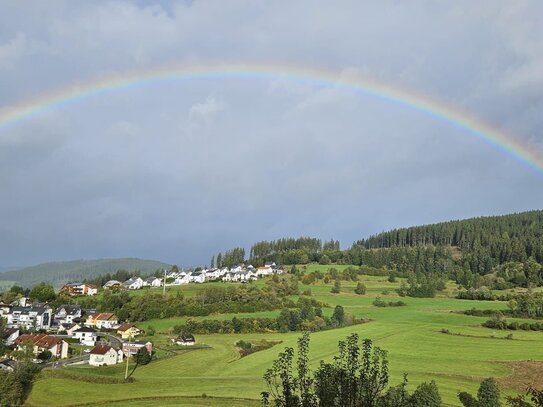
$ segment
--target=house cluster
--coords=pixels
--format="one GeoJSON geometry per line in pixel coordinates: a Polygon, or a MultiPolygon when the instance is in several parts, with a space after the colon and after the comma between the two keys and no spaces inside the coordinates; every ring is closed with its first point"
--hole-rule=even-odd
{"type": "Polygon", "coordinates": [[[284,271],[273,262],[265,263],[265,266],[256,268],[251,265],[240,265],[230,268],[226,267],[218,268],[203,269],[199,271],[187,272],[183,271],[171,272],[166,277],[175,285],[179,285],[193,283],[203,283],[207,281],[243,282],[252,281],[262,277],[274,274],[282,274],[284,271]]]}
{"type": "Polygon", "coordinates": [[[126,281],[122,282],[115,280],[110,280],[104,284],[103,289],[122,289],[135,290],[140,289],[144,287],[158,287],[162,286],[162,279],[155,277],[150,277],[146,279],[142,279],[141,277],[132,277],[126,281]]]}
{"type": "MultiPolygon", "coordinates": [[[[264,266],[255,268],[251,265],[241,264],[231,268],[226,267],[218,268],[206,268],[196,271],[173,270],[166,274],[166,285],[180,285],[192,283],[203,283],[209,281],[242,282],[246,282],[270,275],[275,274],[282,274],[284,270],[273,262],[267,262],[264,266]]],[[[144,280],[140,277],[133,277],[124,282],[113,280],[107,281],[103,286],[104,289],[119,289],[136,290],[148,287],[163,287],[163,279],[156,277],[150,277],[144,280]]]]}
{"type": "MultiPolygon", "coordinates": [[[[120,322],[118,317],[112,313],[85,312],[80,305],[68,304],[60,305],[54,313],[52,307],[47,304],[32,304],[26,299],[21,299],[11,304],[0,303],[0,316],[6,320],[6,325],[1,340],[8,346],[17,351],[32,349],[33,357],[37,358],[43,351],[49,351],[53,357],[60,359],[68,357],[69,338],[77,340],[81,345],[94,348],[90,351],[90,364],[96,366],[119,363],[125,356],[135,354],[142,346],[152,353],[152,343],[133,340],[143,332],[133,324],[120,322]],[[106,336],[101,330],[121,337],[123,341],[121,349],[115,349],[108,345],[106,336]]],[[[8,359],[5,364],[0,360],[0,369],[10,369],[12,365],[8,359]]]]}

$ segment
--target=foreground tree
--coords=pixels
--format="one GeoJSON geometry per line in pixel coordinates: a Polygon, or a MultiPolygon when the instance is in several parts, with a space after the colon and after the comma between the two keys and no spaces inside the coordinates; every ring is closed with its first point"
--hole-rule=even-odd
{"type": "Polygon", "coordinates": [[[431,381],[430,383],[424,383],[420,384],[414,392],[410,399],[410,403],[413,407],[417,406],[432,407],[436,407],[441,406],[442,401],[435,381],[431,381]]]}
{"type": "Polygon", "coordinates": [[[526,401],[524,396],[520,395],[515,397],[507,396],[507,402],[508,406],[513,407],[543,407],[543,390],[538,390],[532,387],[527,387],[527,394],[533,404],[526,401]]]}
{"type": "Polygon", "coordinates": [[[19,406],[23,405],[31,389],[34,376],[38,373],[39,369],[35,364],[28,362],[21,362],[16,365],[13,371],[0,370],[0,406],[19,406]]]}
{"type": "Polygon", "coordinates": [[[441,407],[441,400],[435,383],[422,383],[411,397],[408,393],[406,376],[401,385],[387,389],[389,381],[387,353],[374,345],[368,338],[360,346],[358,335],[352,334],[339,343],[339,355],[335,357],[332,363],[321,362],[313,376],[308,366],[309,334],[305,333],[298,341],[298,359],[294,361],[294,348],[286,348],[273,363],[264,376],[269,391],[262,393],[262,405],[280,407],[441,407]],[[296,374],[293,372],[296,364],[296,374]]]}
{"type": "Polygon", "coordinates": [[[151,355],[145,347],[141,347],[137,352],[135,356],[136,365],[144,365],[148,364],[151,360],[151,355]]]}
{"type": "Polygon", "coordinates": [[[498,386],[494,378],[488,378],[482,381],[477,393],[477,398],[466,392],[462,392],[457,395],[464,407],[501,407],[500,398],[500,391],[498,386]]]}

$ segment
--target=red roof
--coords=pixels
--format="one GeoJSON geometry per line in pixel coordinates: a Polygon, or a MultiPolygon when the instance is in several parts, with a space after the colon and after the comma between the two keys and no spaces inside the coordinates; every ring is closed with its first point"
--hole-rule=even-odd
{"type": "Polygon", "coordinates": [[[95,354],[104,355],[109,352],[113,348],[107,345],[97,345],[91,350],[90,354],[95,354]]]}
{"type": "Polygon", "coordinates": [[[129,323],[123,323],[125,324],[121,324],[117,329],[117,331],[125,332],[126,331],[133,327],[136,327],[133,324],[129,323]]]}
{"type": "Polygon", "coordinates": [[[50,348],[59,343],[63,340],[61,337],[44,334],[26,334],[18,337],[15,342],[18,346],[24,344],[28,342],[32,342],[36,346],[44,348],[50,348]]]}
{"type": "Polygon", "coordinates": [[[117,319],[117,318],[114,314],[110,313],[101,313],[99,314],[94,316],[94,319],[97,320],[104,320],[117,319]]]}

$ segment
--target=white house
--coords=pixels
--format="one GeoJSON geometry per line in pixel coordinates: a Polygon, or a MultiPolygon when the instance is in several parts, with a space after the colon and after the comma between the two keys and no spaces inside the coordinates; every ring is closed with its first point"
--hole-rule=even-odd
{"type": "Polygon", "coordinates": [[[179,345],[186,346],[193,346],[195,343],[195,339],[193,335],[191,334],[182,334],[176,338],[172,338],[172,342],[179,345]]]}
{"type": "Polygon", "coordinates": [[[143,286],[155,287],[159,287],[162,285],[162,281],[160,278],[154,277],[150,277],[143,281],[143,286]]]}
{"type": "Polygon", "coordinates": [[[74,322],[74,319],[81,318],[82,314],[82,310],[80,305],[61,305],[57,310],[54,316],[54,320],[56,324],[60,325],[66,323],[70,324],[74,322]]]}
{"type": "Polygon", "coordinates": [[[123,286],[128,289],[132,290],[141,289],[143,286],[143,280],[139,277],[133,277],[135,278],[131,278],[123,283],[123,286]]]}
{"type": "Polygon", "coordinates": [[[63,323],[58,326],[58,331],[65,331],[67,335],[72,336],[74,331],[78,330],[78,329],[82,328],[83,325],[78,323],[63,323]]]}
{"type": "Polygon", "coordinates": [[[14,360],[10,359],[2,359],[4,360],[0,361],[0,370],[13,371],[15,368],[18,362],[14,360]]]}
{"type": "Polygon", "coordinates": [[[93,348],[90,353],[89,365],[95,366],[110,365],[114,365],[122,362],[123,358],[123,353],[121,350],[117,350],[107,345],[98,345],[93,348]]]}
{"type": "Polygon", "coordinates": [[[258,267],[256,271],[256,275],[260,277],[260,276],[264,276],[269,275],[273,273],[273,271],[272,267],[268,266],[263,266],[265,267],[258,267]]]}
{"type": "Polygon", "coordinates": [[[226,273],[222,278],[222,281],[228,282],[235,281],[234,279],[236,275],[236,274],[232,272],[228,272],[230,273],[226,273]]]}
{"type": "Polygon", "coordinates": [[[190,274],[190,282],[201,283],[205,282],[205,274],[201,272],[194,272],[190,274]]]}
{"type": "Polygon", "coordinates": [[[96,330],[88,327],[84,327],[73,331],[72,336],[74,339],[78,339],[81,344],[88,346],[94,346],[98,338],[96,330]]]}
{"type": "Polygon", "coordinates": [[[14,306],[9,313],[5,316],[7,320],[7,327],[10,328],[16,328],[14,327],[23,328],[29,330],[38,330],[42,329],[47,330],[51,327],[52,313],[52,308],[46,304],[41,306],[34,306],[26,307],[14,306]]]}
{"type": "Polygon", "coordinates": [[[5,344],[9,346],[15,343],[15,341],[19,336],[20,333],[18,328],[5,328],[1,339],[4,343],[5,344]]]}
{"type": "Polygon", "coordinates": [[[215,280],[219,278],[221,270],[216,268],[212,269],[211,269],[206,272],[206,277],[205,275],[206,280],[215,280]]]}
{"type": "Polygon", "coordinates": [[[9,313],[11,309],[11,305],[9,304],[7,304],[0,300],[0,316],[2,316],[9,313]]]}
{"type": "Polygon", "coordinates": [[[188,274],[184,274],[184,275],[176,277],[174,281],[174,284],[177,285],[188,284],[190,281],[190,275],[188,274]]]}

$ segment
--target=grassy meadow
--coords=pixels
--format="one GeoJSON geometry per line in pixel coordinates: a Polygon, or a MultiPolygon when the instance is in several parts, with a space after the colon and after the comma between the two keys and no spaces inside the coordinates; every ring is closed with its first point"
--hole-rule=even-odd
{"type": "MultiPolygon", "coordinates": [[[[388,351],[392,385],[399,384],[404,372],[408,373],[410,391],[423,381],[436,380],[446,406],[459,406],[456,395],[461,390],[475,392],[480,380],[493,375],[508,392],[523,390],[510,388],[514,382],[510,362],[531,360],[543,362],[543,332],[514,331],[512,339],[504,339],[512,331],[495,331],[479,326],[486,318],[468,316],[454,312],[471,308],[490,309],[505,309],[506,303],[458,300],[453,298],[456,288],[452,284],[436,298],[401,298],[408,306],[380,308],[371,305],[376,297],[397,301],[398,297],[394,290],[401,282],[389,283],[386,277],[359,276],[367,288],[366,294],[361,296],[354,293],[357,282],[342,282],[341,294],[330,294],[331,284],[300,285],[301,290],[310,289],[314,297],[333,306],[339,304],[345,307],[345,311],[358,317],[372,319],[368,323],[311,334],[310,358],[315,367],[321,359],[330,360],[337,352],[337,342],[354,331],[362,338],[370,338],[379,346],[388,351]],[[448,329],[449,333],[441,333],[442,329],[448,329]]],[[[169,344],[168,338],[170,327],[183,322],[185,318],[144,321],[140,327],[153,326],[157,332],[151,339],[158,349],[158,358],[148,365],[136,369],[133,374],[134,383],[106,384],[108,378],[124,378],[124,365],[98,368],[86,366],[72,367],[57,371],[44,371],[35,383],[27,403],[31,406],[64,406],[87,405],[138,406],[164,405],[189,406],[259,406],[260,391],[266,390],[262,375],[285,345],[295,347],[299,333],[195,335],[200,348],[189,350],[169,344]],[[234,344],[241,339],[253,342],[263,339],[283,341],[272,348],[241,358],[234,344]]],[[[185,295],[194,295],[203,285],[174,287],[185,295]]],[[[238,317],[250,316],[275,317],[280,311],[238,314],[238,317]]],[[[232,313],[205,317],[213,319],[232,318],[232,313]]],[[[309,266],[309,271],[319,268],[326,270],[330,266],[309,266]]],[[[323,311],[330,316],[334,308],[328,308],[323,311]]]]}

